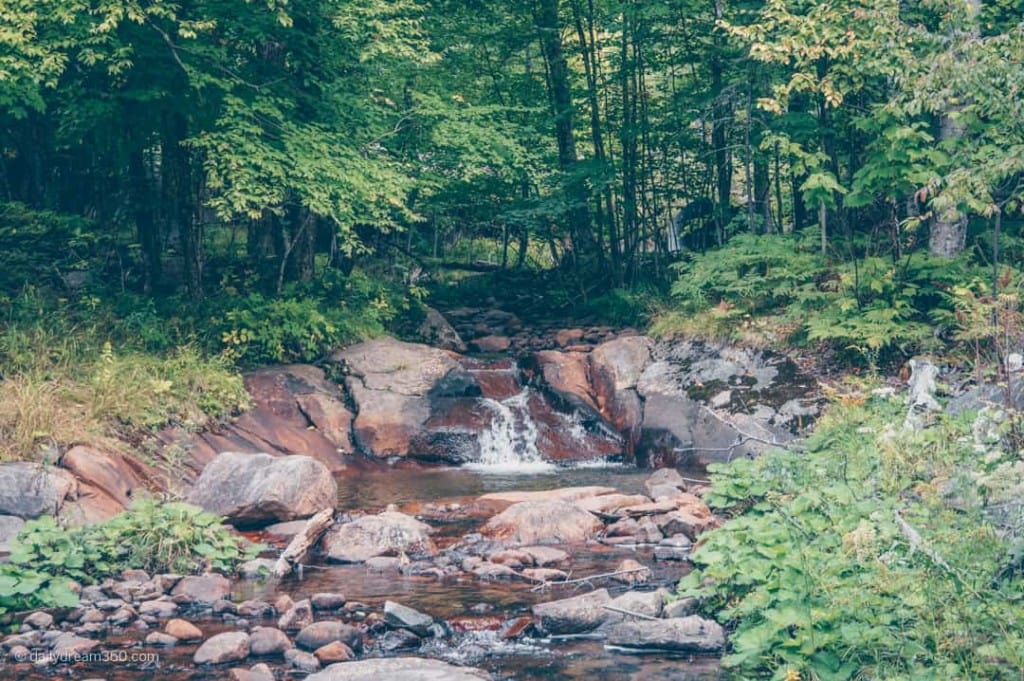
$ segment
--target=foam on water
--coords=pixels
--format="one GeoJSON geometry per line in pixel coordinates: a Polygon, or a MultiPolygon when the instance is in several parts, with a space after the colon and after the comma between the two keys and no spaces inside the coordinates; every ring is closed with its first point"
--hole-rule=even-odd
{"type": "Polygon", "coordinates": [[[490,428],[480,435],[481,459],[464,467],[480,472],[499,474],[532,474],[549,472],[557,468],[554,464],[544,461],[537,445],[538,429],[529,412],[529,389],[524,389],[515,395],[500,401],[486,398],[481,401],[493,414],[490,428]]]}

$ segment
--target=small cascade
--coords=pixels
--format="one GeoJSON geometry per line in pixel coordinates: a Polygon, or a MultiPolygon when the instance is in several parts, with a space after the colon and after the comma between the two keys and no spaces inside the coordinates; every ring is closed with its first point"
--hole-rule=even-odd
{"type": "Polygon", "coordinates": [[[493,415],[489,428],[480,434],[479,439],[481,454],[478,462],[469,466],[477,469],[495,472],[535,472],[555,469],[554,464],[544,461],[538,446],[539,428],[529,412],[530,389],[525,387],[518,393],[503,400],[482,398],[481,402],[493,415]]]}

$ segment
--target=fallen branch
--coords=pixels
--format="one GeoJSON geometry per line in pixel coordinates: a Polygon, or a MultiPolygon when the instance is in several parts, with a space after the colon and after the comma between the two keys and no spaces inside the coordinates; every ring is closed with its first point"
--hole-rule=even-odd
{"type": "Polygon", "coordinates": [[[537,591],[550,586],[561,586],[585,583],[591,582],[593,580],[605,578],[609,578],[621,575],[645,571],[649,571],[648,567],[641,566],[641,567],[598,574],[580,578],[555,581],[547,581],[533,587],[532,591],[537,591]]]}
{"type": "Polygon", "coordinates": [[[901,515],[898,509],[894,511],[895,519],[901,533],[907,540],[911,548],[910,554],[912,555],[915,550],[919,550],[936,564],[952,574],[952,569],[944,559],[937,552],[925,545],[923,539],[913,526],[910,525],[901,515]]]}
{"type": "Polygon", "coordinates": [[[653,616],[605,604],[602,608],[616,613],[647,620],[659,620],[660,618],[653,616]]]}
{"type": "Polygon", "coordinates": [[[271,572],[272,576],[276,578],[282,578],[294,570],[297,566],[301,567],[302,562],[321,537],[333,523],[335,511],[331,508],[326,508],[317,513],[308,520],[304,529],[293,538],[276,562],[271,572]]]}

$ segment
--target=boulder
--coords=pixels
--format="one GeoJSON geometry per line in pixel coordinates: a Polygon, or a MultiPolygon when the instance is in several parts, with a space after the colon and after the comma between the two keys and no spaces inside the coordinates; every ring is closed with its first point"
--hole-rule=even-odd
{"type": "Polygon", "coordinates": [[[286,634],[279,629],[271,627],[254,627],[250,634],[250,654],[257,656],[263,656],[280,655],[292,647],[292,643],[286,634]]]}
{"type": "Polygon", "coordinates": [[[434,621],[433,617],[407,606],[389,600],[384,603],[384,613],[385,621],[389,626],[408,630],[419,636],[424,637],[430,635],[434,621]]]}
{"type": "Polygon", "coordinates": [[[377,515],[362,517],[350,522],[336,525],[325,534],[322,540],[322,549],[330,560],[338,562],[362,562],[377,556],[405,554],[436,556],[437,549],[430,537],[431,527],[410,516],[396,511],[386,511],[377,515]]]}
{"type": "Polygon", "coordinates": [[[317,649],[314,654],[318,661],[323,665],[349,661],[354,659],[355,655],[351,648],[345,644],[339,641],[334,641],[317,649]]]}
{"type": "Polygon", "coordinates": [[[312,458],[301,455],[274,457],[264,453],[253,454],[226,452],[219,455],[205,468],[188,497],[189,501],[212,513],[225,516],[233,523],[243,525],[260,524],[308,517],[325,508],[334,508],[337,502],[337,484],[326,466],[312,458]]]}
{"type": "Polygon", "coordinates": [[[284,656],[286,662],[288,666],[301,672],[311,673],[319,670],[321,666],[319,660],[311,653],[295,648],[285,651],[284,656]]]}
{"type": "Polygon", "coordinates": [[[165,633],[179,640],[188,641],[201,640],[203,636],[202,631],[197,627],[191,623],[185,620],[176,618],[168,621],[165,626],[165,633]]]}
{"type": "Polygon", "coordinates": [[[499,335],[486,335],[475,339],[470,342],[470,347],[475,351],[481,353],[495,353],[507,351],[511,345],[511,341],[507,336],[499,335]]]}
{"type": "Polygon", "coordinates": [[[558,501],[576,501],[611,494],[616,492],[615,488],[598,486],[578,486],[536,491],[512,491],[488,493],[477,498],[481,502],[487,503],[494,502],[512,504],[523,502],[558,501]]]}
{"type": "Polygon", "coordinates": [[[609,632],[607,645],[637,651],[666,651],[696,654],[711,654],[720,652],[725,647],[725,636],[723,628],[715,622],[692,615],[668,619],[628,621],[615,625],[609,632]]]}
{"type": "Polygon", "coordinates": [[[663,589],[652,591],[629,591],[615,598],[608,604],[609,608],[608,622],[632,621],[643,620],[644,616],[657,618],[661,616],[667,594],[663,589]],[[636,613],[638,617],[627,613],[636,613]]]}
{"type": "Polygon", "coordinates": [[[248,669],[240,668],[234,668],[229,671],[228,678],[231,681],[275,681],[272,670],[265,664],[260,663],[248,669]]]}
{"type": "Polygon", "coordinates": [[[301,629],[313,623],[313,611],[311,603],[308,599],[304,599],[290,605],[282,614],[278,621],[278,627],[285,631],[293,631],[301,629]]]}
{"type": "Polygon", "coordinates": [[[466,344],[456,330],[440,312],[429,306],[425,306],[426,314],[424,319],[417,330],[418,336],[427,344],[433,347],[462,353],[466,351],[466,344]]]}
{"type": "Polygon", "coordinates": [[[643,405],[636,388],[640,376],[651,360],[652,339],[642,336],[627,336],[608,341],[595,347],[589,357],[593,393],[599,410],[603,417],[625,437],[628,456],[633,454],[640,438],[640,428],[643,417],[643,405]]]}
{"type": "Polygon", "coordinates": [[[78,483],[72,474],[62,469],[33,462],[11,462],[0,464],[0,514],[14,516],[27,520],[37,518],[43,515],[57,515],[66,502],[77,497],[78,483]]]}
{"type": "Polygon", "coordinates": [[[391,679],[405,681],[480,681],[492,678],[487,672],[476,668],[460,667],[434,659],[410,657],[372,659],[334,664],[319,672],[308,677],[306,681],[379,681],[383,679],[391,679]]]}
{"type": "Polygon", "coordinates": [[[210,573],[205,575],[184,577],[174,586],[170,593],[173,600],[178,604],[209,606],[219,600],[227,598],[231,592],[231,582],[221,574],[210,573]]]}
{"type": "Polygon", "coordinates": [[[194,663],[198,665],[209,664],[213,665],[244,660],[250,653],[250,642],[249,635],[244,632],[225,632],[214,636],[204,642],[195,652],[193,658],[194,663]]]}
{"type": "Polygon", "coordinates": [[[11,543],[15,540],[25,523],[25,520],[17,516],[5,515],[0,515],[0,554],[9,553],[11,543]]]}
{"type": "Polygon", "coordinates": [[[358,652],[362,647],[362,636],[358,628],[333,620],[323,620],[306,626],[298,634],[295,639],[296,646],[308,651],[314,651],[336,641],[343,643],[353,650],[358,652]]]}
{"type": "Polygon", "coordinates": [[[93,485],[117,502],[122,508],[127,508],[143,489],[145,477],[142,464],[118,453],[103,452],[85,445],[78,445],[69,449],[60,460],[60,465],[69,471],[81,481],[93,485]]]}
{"type": "Polygon", "coordinates": [[[72,662],[77,661],[77,658],[90,652],[99,646],[100,642],[95,640],[78,636],[69,632],[59,634],[53,639],[52,644],[51,656],[58,662],[72,662]]]}
{"type": "Polygon", "coordinates": [[[410,396],[423,396],[428,394],[442,378],[459,367],[456,361],[447,351],[421,344],[407,343],[388,337],[381,337],[332,353],[331,360],[342,365],[350,377],[358,379],[367,390],[381,391],[410,396]]]}
{"type": "Polygon", "coordinates": [[[602,522],[590,513],[569,501],[530,501],[514,504],[489,520],[481,530],[484,535],[511,545],[580,543],[593,538],[604,528],[602,522]]]}
{"type": "Polygon", "coordinates": [[[607,589],[601,589],[596,591],[560,600],[534,605],[531,611],[539,628],[551,635],[564,635],[585,633],[594,630],[607,620],[610,612],[603,607],[612,602],[607,589]]]}
{"type": "Polygon", "coordinates": [[[589,358],[587,354],[575,352],[553,351],[540,351],[533,356],[533,363],[543,382],[544,387],[552,393],[568,407],[586,412],[592,417],[598,416],[598,407],[592,392],[589,371],[589,358]]]}

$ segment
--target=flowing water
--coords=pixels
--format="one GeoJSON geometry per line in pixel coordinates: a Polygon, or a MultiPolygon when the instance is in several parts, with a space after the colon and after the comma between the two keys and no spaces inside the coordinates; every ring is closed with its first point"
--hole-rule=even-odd
{"type": "MultiPolygon", "coordinates": [[[[417,654],[484,667],[499,679],[559,681],[564,680],[609,681],[694,681],[720,678],[717,660],[648,655],[640,656],[606,650],[601,642],[584,638],[500,640],[496,629],[509,618],[527,615],[534,603],[566,597],[604,586],[615,595],[628,589],[604,577],[588,585],[553,587],[541,592],[522,581],[483,581],[467,575],[450,580],[371,573],[363,565],[332,565],[321,563],[306,568],[301,578],[291,577],[277,584],[244,579],[236,584],[235,601],[258,597],[271,602],[283,592],[298,600],[320,591],[342,592],[348,600],[365,603],[368,612],[379,612],[385,600],[394,600],[451,622],[459,634],[449,642],[428,641],[417,654]]],[[[401,467],[347,471],[339,479],[339,511],[377,513],[392,503],[434,525],[438,545],[444,548],[481,525],[486,515],[446,517],[445,510],[469,506],[481,494],[510,490],[544,490],[575,485],[603,485],[628,493],[641,492],[648,473],[626,465],[595,462],[564,467],[544,461],[537,446],[538,430],[529,410],[531,391],[519,385],[513,368],[486,367],[494,381],[505,386],[480,399],[493,416],[489,429],[479,437],[483,455],[478,463],[460,468],[401,467]]],[[[194,681],[226,678],[226,670],[198,670],[190,664],[195,644],[159,650],[160,661],[156,666],[113,660],[75,665],[74,678],[94,676],[120,681],[161,678],[176,681],[194,681]]],[[[648,587],[673,585],[688,570],[686,563],[653,561],[652,547],[613,547],[597,544],[561,547],[572,553],[571,578],[611,573],[624,558],[634,558],[653,569],[648,587]]],[[[154,651],[138,644],[144,633],[108,638],[107,647],[120,645],[123,655],[154,651]]],[[[192,619],[208,635],[235,628],[210,616],[192,619]]],[[[581,428],[578,419],[566,414],[565,429],[581,428]]],[[[54,676],[26,671],[17,678],[40,679],[54,676]]],[[[273,619],[254,623],[274,627],[273,619]]],[[[267,660],[278,668],[281,660],[267,660]]]]}

